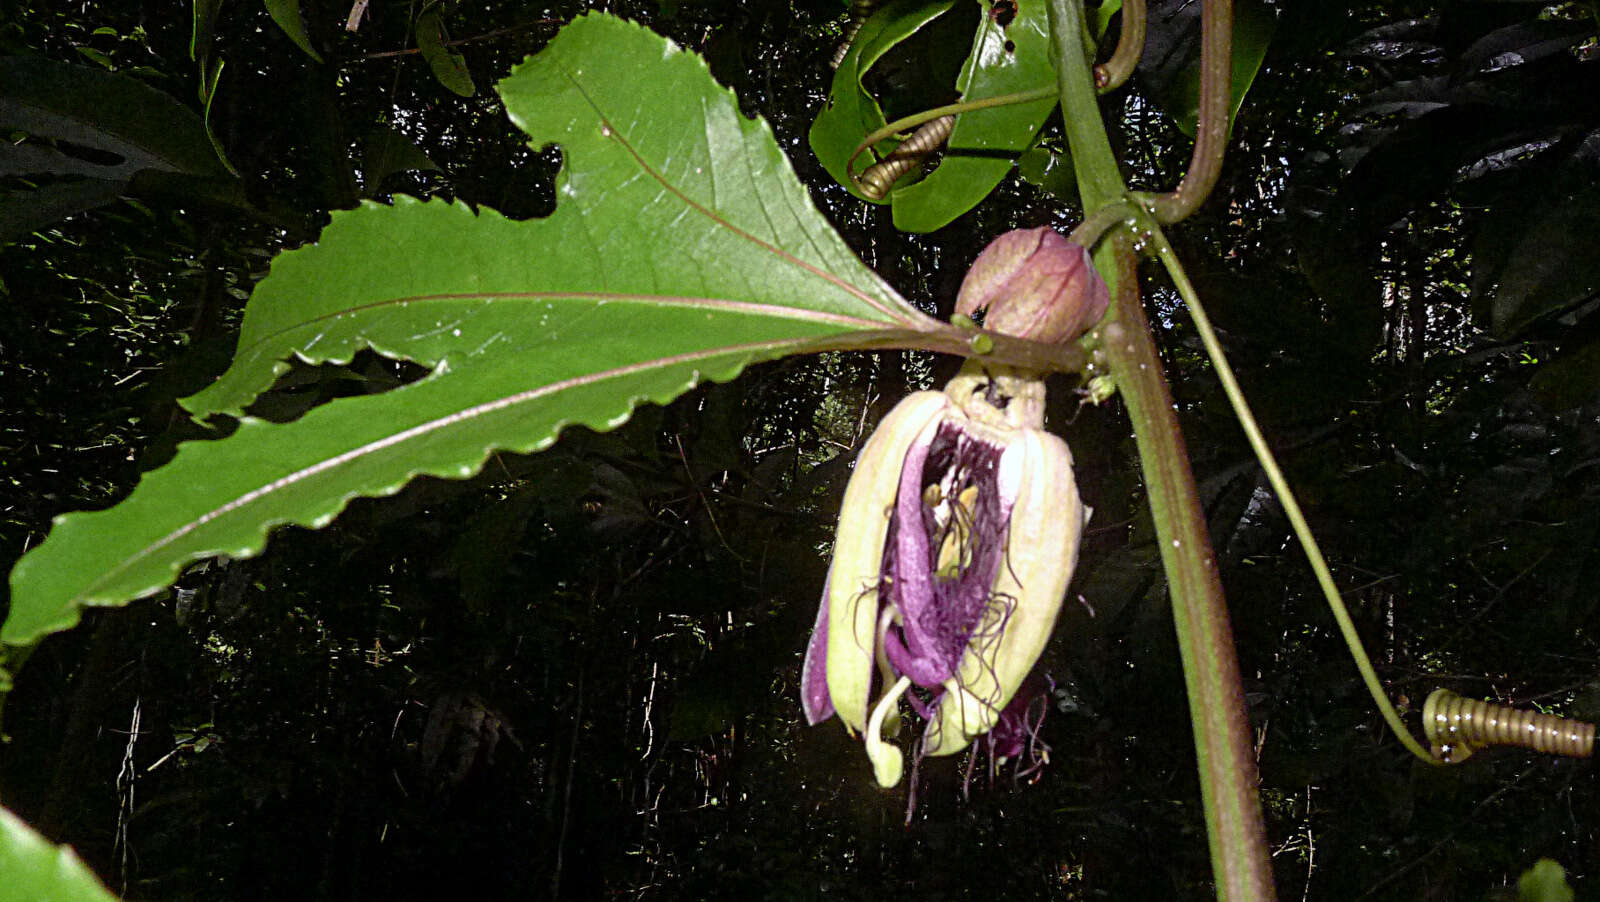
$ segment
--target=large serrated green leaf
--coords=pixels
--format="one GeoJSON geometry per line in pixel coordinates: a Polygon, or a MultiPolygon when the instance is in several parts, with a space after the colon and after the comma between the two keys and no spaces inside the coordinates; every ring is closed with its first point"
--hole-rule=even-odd
{"type": "Polygon", "coordinates": [[[387,393],[339,400],[282,426],[249,417],[224,441],[183,443],[172,463],[147,475],[129,499],[109,511],[60,516],[49,538],[21,561],[12,574],[13,602],[0,642],[23,645],[76,622],[82,605],[117,605],[167,586],[186,563],[213,554],[252,555],[278,524],[325,525],[355,496],[391,494],[419,473],[456,477],[474,474],[493,450],[531,451],[548,446],[568,423],[613,428],[640,402],[665,402],[702,380],[730,380],[746,365],[833,338],[884,330],[937,328],[864,267],[814,209],[764,123],[742,118],[731,94],[714,85],[702,60],[637,26],[599,14],[579,19],[498,86],[510,115],[537,146],[559,142],[566,156],[557,211],[547,219],[515,223],[493,212],[403,199],[393,209],[373,205],[337,214],[318,244],[280,256],[248,305],[236,359],[216,384],[184,402],[194,414],[239,413],[296,357],[313,363],[346,361],[366,347],[433,368],[424,380],[387,393]]]}
{"type": "MultiPolygon", "coordinates": [[[[940,164],[922,181],[892,191],[894,225],[904,231],[927,232],[939,229],[983,200],[1011,169],[1017,157],[1029,147],[1058,101],[1053,98],[962,113],[956,120],[940,164]]],[[[1055,80],[1045,3],[1021,3],[1009,25],[1002,27],[992,14],[992,3],[984,2],[985,13],[974,36],[973,47],[956,83],[962,99],[968,101],[1050,87],[1055,80]]]]}
{"type": "Polygon", "coordinates": [[[116,898],[105,889],[71,849],[51,843],[6,809],[0,807],[0,902],[112,902],[116,898]]]}

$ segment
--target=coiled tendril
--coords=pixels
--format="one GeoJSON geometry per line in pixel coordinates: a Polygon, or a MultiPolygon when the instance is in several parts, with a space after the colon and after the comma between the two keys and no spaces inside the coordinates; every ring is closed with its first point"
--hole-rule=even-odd
{"type": "Polygon", "coordinates": [[[1423,714],[1424,729],[1437,759],[1449,763],[1460,763],[1478,749],[1493,745],[1517,746],[1548,754],[1576,757],[1592,756],[1596,728],[1593,724],[1462,697],[1446,689],[1439,689],[1430,694],[1425,703],[1423,714]]]}
{"type": "Polygon", "coordinates": [[[937,149],[950,135],[955,119],[954,115],[946,115],[929,121],[918,128],[888,156],[865,170],[857,179],[858,187],[864,195],[875,200],[882,199],[896,182],[921,161],[923,157],[937,149]]]}

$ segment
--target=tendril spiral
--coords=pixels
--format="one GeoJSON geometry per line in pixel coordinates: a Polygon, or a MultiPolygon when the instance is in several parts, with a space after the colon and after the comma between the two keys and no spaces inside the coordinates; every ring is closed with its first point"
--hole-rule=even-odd
{"type": "Polygon", "coordinates": [[[931,120],[918,128],[888,156],[865,170],[857,179],[859,190],[870,199],[878,200],[886,196],[893,184],[920,162],[922,158],[942,145],[949,136],[953,127],[955,117],[947,115],[931,120]]]}
{"type": "Polygon", "coordinates": [[[1557,716],[1522,710],[1479,700],[1463,698],[1446,689],[1439,689],[1430,694],[1425,703],[1423,715],[1424,729],[1436,757],[1447,763],[1459,763],[1481,748],[1494,745],[1516,746],[1548,754],[1587,758],[1593,754],[1596,725],[1557,716]]]}

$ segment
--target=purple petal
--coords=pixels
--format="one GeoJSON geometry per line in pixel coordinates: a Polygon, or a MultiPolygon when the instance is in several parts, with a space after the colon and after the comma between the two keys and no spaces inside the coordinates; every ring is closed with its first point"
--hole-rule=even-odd
{"type": "Polygon", "coordinates": [[[1005,555],[1005,539],[1016,488],[1001,483],[999,473],[1002,449],[964,430],[958,421],[941,424],[932,442],[907,454],[891,529],[889,594],[902,615],[899,632],[904,642],[903,655],[891,643],[886,649],[897,669],[925,688],[934,688],[953,677],[969,644],[995,638],[979,634],[993,605],[1006,603],[993,597],[993,587],[1005,555]],[[941,483],[954,498],[970,487],[977,489],[973,511],[946,511],[944,524],[923,496],[924,487],[941,483]],[[951,530],[955,530],[964,546],[958,553],[962,562],[954,574],[936,575],[941,551],[951,530]]]}
{"type": "Polygon", "coordinates": [[[898,662],[891,658],[897,669],[924,687],[937,686],[950,676],[950,666],[922,625],[934,616],[934,594],[928,534],[924,525],[923,506],[924,470],[932,440],[917,442],[908,450],[902,470],[894,517],[891,522],[892,563],[890,568],[892,597],[901,612],[905,656],[898,662]]]}
{"type": "Polygon", "coordinates": [[[909,650],[902,640],[900,631],[892,629],[884,635],[884,651],[890,663],[898,673],[911,678],[913,682],[925,688],[939,687],[950,675],[950,668],[944,665],[936,655],[918,655],[909,650]]]}
{"type": "Polygon", "coordinates": [[[807,649],[802,672],[802,708],[809,724],[814,725],[833,716],[835,711],[827,685],[826,674],[826,661],[828,638],[830,572],[829,580],[825,584],[817,617],[807,649]]]}

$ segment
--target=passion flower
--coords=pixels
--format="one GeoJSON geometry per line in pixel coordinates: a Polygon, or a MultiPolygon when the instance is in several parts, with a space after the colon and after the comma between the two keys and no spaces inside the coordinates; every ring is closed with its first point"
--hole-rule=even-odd
{"type": "Polygon", "coordinates": [[[897,785],[904,768],[901,752],[882,738],[898,728],[901,699],[928,721],[917,754],[954,755],[997,725],[1042,651],[1053,626],[1074,566],[1086,513],[1072,477],[1072,458],[1065,442],[1043,429],[1044,388],[1040,375],[971,360],[943,390],[913,393],[893,410],[865,444],[846,490],[829,576],[802,673],[803,710],[812,725],[837,714],[851,735],[862,734],[880,785],[897,785]]]}

